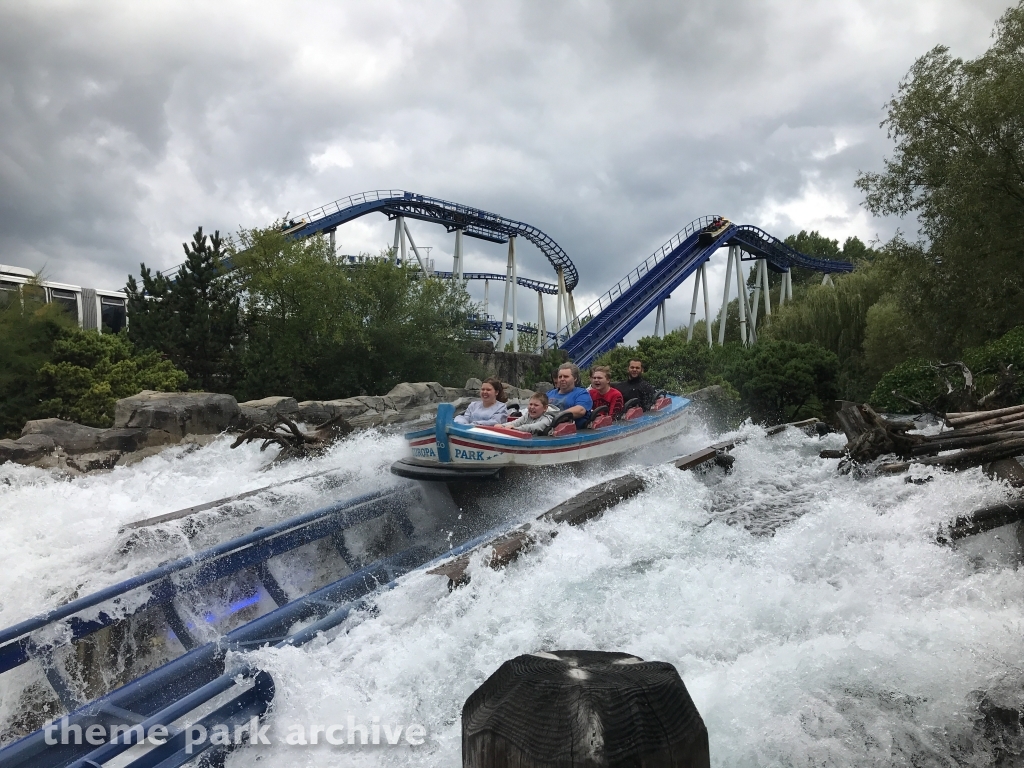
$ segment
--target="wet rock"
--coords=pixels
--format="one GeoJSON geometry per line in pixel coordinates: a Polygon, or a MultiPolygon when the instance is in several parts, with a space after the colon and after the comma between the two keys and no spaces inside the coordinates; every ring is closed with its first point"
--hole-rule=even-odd
{"type": "Polygon", "coordinates": [[[83,425],[55,418],[36,420],[27,422],[22,431],[22,437],[35,434],[48,436],[57,445],[61,446],[68,454],[83,453],[97,450],[104,430],[83,425]]]}
{"type": "Polygon", "coordinates": [[[415,407],[437,402],[446,396],[443,386],[436,382],[424,382],[410,383],[404,382],[395,386],[386,396],[391,399],[394,410],[403,410],[410,407],[415,407]]]}
{"type": "Polygon", "coordinates": [[[299,406],[294,397],[270,396],[262,399],[243,402],[238,404],[243,421],[247,424],[270,424],[276,416],[280,415],[295,419],[299,411],[299,406]]]}
{"type": "Polygon", "coordinates": [[[369,410],[376,412],[377,408],[370,408],[366,403],[362,397],[355,397],[321,402],[322,406],[331,413],[331,416],[341,415],[343,418],[348,419],[364,414],[369,410]]]}
{"type": "Polygon", "coordinates": [[[56,446],[52,438],[46,435],[37,433],[27,435],[15,440],[6,439],[0,440],[0,463],[12,462],[24,464],[28,464],[41,459],[53,452],[56,446]]]}
{"type": "Polygon", "coordinates": [[[136,428],[113,428],[102,431],[97,448],[101,451],[116,451],[121,453],[132,452],[149,447],[161,447],[175,442],[170,433],[163,430],[136,428]]]}
{"type": "Polygon", "coordinates": [[[147,428],[165,431],[176,441],[189,434],[218,434],[239,423],[241,419],[241,411],[235,398],[229,395],[210,393],[175,393],[144,391],[137,395],[117,401],[115,408],[115,428],[147,428]]]}
{"type": "Polygon", "coordinates": [[[298,403],[298,409],[295,416],[298,421],[308,424],[321,424],[337,415],[335,409],[331,408],[327,402],[319,401],[303,401],[298,403]]]}
{"type": "Polygon", "coordinates": [[[116,450],[104,451],[80,454],[75,456],[69,456],[66,460],[67,465],[72,468],[84,473],[113,468],[121,456],[121,452],[116,450]]]}

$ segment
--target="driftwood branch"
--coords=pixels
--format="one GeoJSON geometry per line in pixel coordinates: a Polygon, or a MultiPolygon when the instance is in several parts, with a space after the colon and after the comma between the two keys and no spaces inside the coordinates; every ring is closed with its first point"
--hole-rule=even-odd
{"type": "Polygon", "coordinates": [[[321,454],[334,442],[352,431],[351,425],[339,415],[321,424],[310,433],[303,432],[293,421],[278,413],[269,425],[258,424],[251,427],[241,434],[231,445],[232,449],[251,442],[262,441],[261,452],[271,445],[278,445],[282,448],[274,461],[312,456],[321,454]]]}

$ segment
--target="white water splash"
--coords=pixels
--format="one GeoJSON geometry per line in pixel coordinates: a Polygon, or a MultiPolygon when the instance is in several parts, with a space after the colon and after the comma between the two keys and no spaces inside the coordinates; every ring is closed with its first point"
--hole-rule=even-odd
{"type": "MultiPolygon", "coordinates": [[[[835,462],[816,458],[821,447],[840,447],[839,437],[819,441],[794,430],[769,438],[758,428],[746,428],[750,441],[735,448],[735,471],[702,475],[648,466],[651,490],[579,528],[562,530],[557,538],[498,573],[475,565],[471,585],[449,594],[444,579],[417,572],[377,600],[378,613],[353,617],[336,633],[302,648],[266,649],[248,655],[273,675],[278,690],[270,719],[272,736],[284,737],[289,726],[356,722],[423,723],[429,732],[423,747],[248,746],[228,758],[230,766],[249,766],[259,754],[262,765],[457,765],[460,761],[460,711],[465,698],[505,660],[523,653],[560,649],[617,650],[676,665],[709,729],[714,766],[815,765],[951,765],[957,739],[971,729],[971,693],[1018,672],[1024,653],[1024,575],[1017,571],[1013,540],[1001,555],[991,552],[994,536],[959,550],[935,544],[939,523],[1005,496],[1005,491],[975,471],[936,475],[931,483],[908,486],[901,477],[862,479],[836,476],[835,462]]],[[[78,589],[81,595],[152,566],[158,557],[147,549],[144,563],[118,552],[117,528],[127,522],[333,466],[346,473],[335,489],[312,481],[284,487],[246,507],[257,519],[281,519],[392,482],[386,466],[401,450],[401,438],[364,434],[319,460],[260,471],[267,457],[250,448],[228,452],[226,439],[189,454],[175,449],[128,468],[65,482],[33,469],[0,467],[0,535],[8,545],[0,578],[0,626],[26,618],[78,589]]],[[[601,467],[544,480],[509,503],[524,520],[603,477],[601,467]]],[[[709,443],[709,437],[697,433],[646,450],[633,460],[648,465],[709,443]]],[[[253,517],[226,518],[203,533],[212,541],[251,531],[253,517]]]]}

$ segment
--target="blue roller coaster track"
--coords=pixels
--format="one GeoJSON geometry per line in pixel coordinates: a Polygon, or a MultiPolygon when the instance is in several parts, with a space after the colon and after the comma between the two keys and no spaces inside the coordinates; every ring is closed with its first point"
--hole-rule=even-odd
{"type": "Polygon", "coordinates": [[[376,190],[349,196],[312,210],[292,220],[286,232],[294,237],[304,237],[332,231],[342,224],[368,214],[378,212],[386,214],[389,219],[398,216],[441,224],[450,232],[460,228],[466,236],[504,244],[512,236],[523,237],[537,247],[545,256],[556,271],[562,269],[567,289],[571,291],[578,284],[579,276],[577,269],[563,249],[550,237],[534,226],[479,209],[402,190],[376,190]]]}
{"type": "MultiPolygon", "coordinates": [[[[559,345],[576,364],[586,368],[599,356],[615,346],[648,315],[721,247],[735,244],[742,249],[744,260],[765,259],[771,271],[784,272],[795,266],[826,273],[844,273],[853,271],[853,265],[847,262],[815,258],[801,253],[755,226],[733,224],[717,216],[704,216],[692,222],[609,290],[578,314],[578,320],[568,324],[556,333],[559,345]]],[[[557,342],[548,342],[548,346],[555,346],[557,342]]]]}

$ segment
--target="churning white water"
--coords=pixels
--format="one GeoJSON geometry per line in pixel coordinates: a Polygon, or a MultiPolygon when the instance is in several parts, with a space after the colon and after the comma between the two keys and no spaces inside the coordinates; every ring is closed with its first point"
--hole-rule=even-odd
{"type": "MultiPolygon", "coordinates": [[[[460,764],[460,710],[467,696],[506,659],[528,652],[561,649],[617,650],[676,665],[708,727],[714,766],[953,765],[971,750],[970,734],[977,715],[977,692],[1020,675],[1024,649],[1024,574],[1017,567],[1016,539],[1001,531],[965,548],[943,547],[934,541],[938,527],[957,514],[1006,497],[1007,491],[975,471],[935,475],[931,482],[908,485],[903,477],[857,478],[836,475],[834,462],[816,457],[821,448],[842,446],[836,435],[819,442],[793,429],[773,437],[748,426],[732,474],[680,472],[656,463],[712,442],[698,430],[630,459],[650,477],[649,490],[580,528],[568,529],[500,572],[473,564],[471,584],[449,593],[445,579],[417,571],[377,599],[375,612],[356,615],[330,635],[301,648],[263,649],[247,655],[275,679],[277,693],[269,720],[272,745],[246,747],[228,757],[229,766],[261,766],[368,765],[451,766],[460,764]],[[296,726],[347,724],[349,716],[359,724],[424,725],[427,737],[421,746],[290,745],[279,742],[296,726]]],[[[403,449],[400,437],[362,434],[320,460],[262,470],[268,457],[253,449],[228,450],[226,438],[190,453],[178,448],[131,467],[69,481],[10,464],[0,469],[0,539],[5,545],[0,580],[0,625],[7,626],[73,594],[85,594],[194,547],[252,530],[255,520],[279,519],[393,482],[386,466],[403,449]],[[281,487],[238,506],[244,514],[214,517],[199,537],[166,540],[166,551],[125,552],[118,527],[130,521],[331,467],[340,467],[338,474],[281,487]]],[[[529,490],[509,505],[524,520],[602,478],[596,467],[529,490]]],[[[0,719],[4,712],[4,680],[0,676],[0,719]]]]}

